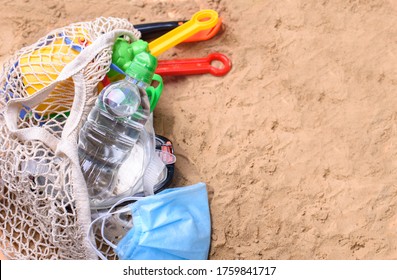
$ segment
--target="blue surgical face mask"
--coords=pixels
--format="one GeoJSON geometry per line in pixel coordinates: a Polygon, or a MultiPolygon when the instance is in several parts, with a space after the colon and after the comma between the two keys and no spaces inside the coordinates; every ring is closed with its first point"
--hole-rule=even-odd
{"type": "Polygon", "coordinates": [[[200,260],[207,259],[209,250],[211,232],[210,217],[206,187],[204,183],[200,183],[195,185],[187,187],[168,189],[152,196],[142,198],[136,202],[129,205],[127,209],[120,210],[114,213],[119,213],[127,211],[131,211],[133,222],[133,226],[119,242],[117,245],[112,244],[104,237],[103,222],[102,225],[102,234],[105,240],[115,251],[120,259],[127,260],[176,260],[181,259],[200,260]]]}

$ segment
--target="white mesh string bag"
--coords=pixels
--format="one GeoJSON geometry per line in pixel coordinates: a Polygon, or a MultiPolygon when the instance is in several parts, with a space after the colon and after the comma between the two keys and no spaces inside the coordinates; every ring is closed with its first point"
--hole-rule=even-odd
{"type": "MultiPolygon", "coordinates": [[[[134,42],[141,36],[127,20],[112,18],[99,18],[94,21],[73,24],[53,31],[34,44],[20,50],[4,64],[0,84],[0,246],[6,256],[13,259],[98,259],[86,238],[91,216],[87,189],[79,164],[77,146],[79,131],[96,99],[100,85],[110,67],[113,43],[117,37],[124,36],[134,42]]],[[[98,238],[98,248],[103,246],[98,238]]]]}

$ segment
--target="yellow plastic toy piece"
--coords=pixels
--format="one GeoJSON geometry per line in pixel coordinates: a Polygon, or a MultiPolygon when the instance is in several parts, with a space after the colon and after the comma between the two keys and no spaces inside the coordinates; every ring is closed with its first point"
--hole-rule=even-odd
{"type": "MultiPolygon", "coordinates": [[[[56,80],[58,76],[65,66],[76,58],[80,52],[72,48],[72,44],[79,46],[79,42],[84,35],[81,31],[74,35],[69,44],[65,42],[65,37],[62,36],[53,40],[53,41],[29,53],[22,55],[19,60],[19,65],[22,75],[22,79],[27,94],[32,95],[43,88],[49,85],[56,80]]],[[[70,110],[70,99],[63,95],[70,91],[70,86],[73,86],[73,80],[69,80],[64,82],[60,83],[43,103],[36,107],[37,112],[45,112],[45,114],[70,110]]]]}
{"type": "Polygon", "coordinates": [[[152,55],[157,56],[195,34],[196,33],[202,30],[205,30],[213,27],[217,24],[218,20],[218,13],[213,10],[203,10],[194,14],[190,20],[155,40],[149,43],[149,48],[152,55]]]}

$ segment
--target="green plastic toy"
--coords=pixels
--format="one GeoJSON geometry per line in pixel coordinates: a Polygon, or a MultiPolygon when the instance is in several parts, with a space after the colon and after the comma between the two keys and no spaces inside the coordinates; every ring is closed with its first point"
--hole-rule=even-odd
{"type": "Polygon", "coordinates": [[[163,81],[161,76],[157,74],[154,74],[152,80],[156,81],[158,82],[158,86],[155,88],[152,86],[148,87],[146,90],[147,93],[149,98],[150,104],[150,108],[151,112],[153,111],[157,104],[162,93],[163,87],[163,81]]]}
{"type": "MultiPolygon", "coordinates": [[[[132,43],[128,43],[124,38],[118,38],[115,42],[113,47],[112,62],[114,64],[119,68],[124,71],[129,67],[132,61],[137,54],[144,52],[148,52],[148,43],[142,40],[138,40],[132,43]]],[[[113,77],[119,74],[116,70],[111,70],[108,74],[109,78],[113,77]]]]}
{"type": "MultiPolygon", "coordinates": [[[[157,104],[163,89],[163,81],[160,75],[156,74],[153,74],[157,66],[157,58],[151,55],[146,41],[140,40],[130,43],[128,43],[124,38],[118,38],[114,44],[112,58],[112,63],[126,74],[148,83],[152,82],[149,79],[159,82],[157,87],[149,86],[146,90],[149,98],[151,111],[153,111],[157,104]],[[134,61],[139,63],[131,63],[134,61]]],[[[110,70],[107,75],[111,78],[120,74],[114,70],[110,70]]]]}

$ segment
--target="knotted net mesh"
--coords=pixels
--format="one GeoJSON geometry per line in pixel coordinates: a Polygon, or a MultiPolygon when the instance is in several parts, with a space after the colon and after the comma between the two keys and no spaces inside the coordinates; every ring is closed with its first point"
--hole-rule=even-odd
{"type": "MultiPolygon", "coordinates": [[[[86,235],[91,216],[87,191],[80,169],[73,160],[77,153],[78,133],[96,99],[98,91],[111,63],[112,49],[111,45],[104,48],[92,47],[97,40],[115,31],[127,31],[129,39],[136,40],[140,35],[127,20],[112,18],[99,18],[91,22],[76,23],[53,31],[33,44],[20,50],[4,64],[0,81],[0,246],[7,258],[20,259],[85,259],[96,258],[95,254],[88,244],[86,235]],[[44,96],[43,92],[47,92],[40,102],[31,107],[22,102],[15,114],[15,130],[7,123],[10,103],[40,95],[44,96]],[[72,62],[81,70],[68,69],[70,76],[62,80],[57,79],[72,62]],[[84,97],[79,104],[75,104],[76,92],[85,92],[84,97]],[[89,50],[91,55],[89,60],[82,59],[82,53],[89,50]],[[69,148],[59,151],[59,144],[66,141],[69,148]],[[69,122],[75,122],[68,125],[73,128],[67,135],[64,131],[69,122]],[[78,72],[81,79],[73,79],[78,72]]],[[[111,257],[113,253],[97,239],[97,246],[111,257]]]]}

